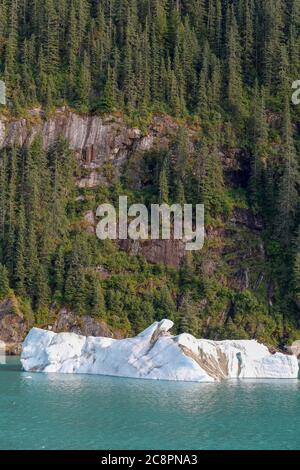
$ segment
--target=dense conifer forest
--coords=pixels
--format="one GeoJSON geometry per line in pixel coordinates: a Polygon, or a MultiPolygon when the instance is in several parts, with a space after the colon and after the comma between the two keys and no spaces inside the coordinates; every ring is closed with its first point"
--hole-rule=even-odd
{"type": "Polygon", "coordinates": [[[79,169],[67,143],[61,140],[47,151],[38,136],[29,148],[6,148],[0,152],[0,301],[10,295],[24,315],[43,325],[50,321],[51,315],[63,305],[80,315],[87,313],[127,333],[139,331],[155,319],[174,318],[178,330],[215,338],[240,338],[255,337],[275,346],[299,336],[300,300],[299,149],[300,107],[292,104],[292,83],[300,78],[300,0],[0,0],[0,77],[7,86],[7,106],[0,109],[6,116],[26,116],[27,110],[41,106],[49,117],[56,107],[65,105],[81,114],[99,114],[120,113],[129,124],[145,130],[156,113],[169,115],[179,124],[179,128],[168,151],[149,151],[132,163],[148,184],[134,189],[130,161],[121,175],[114,174],[109,183],[83,195],[95,204],[108,200],[116,201],[119,194],[127,193],[133,201],[205,203],[207,222],[212,227],[226,225],[235,206],[246,207],[263,220],[262,240],[265,256],[265,284],[238,290],[223,282],[227,274],[221,270],[213,277],[202,271],[203,252],[186,257],[179,271],[160,265],[155,265],[121,251],[111,242],[101,242],[83,230],[80,223],[82,211],[77,202],[79,191],[75,184],[79,169]],[[240,188],[231,188],[225,177],[219,149],[241,149],[247,156],[247,177],[240,188]],[[194,154],[189,153],[188,128],[198,132],[194,154]],[[102,265],[111,275],[103,279],[94,267],[102,265]]]}
{"type": "Polygon", "coordinates": [[[74,0],[0,0],[0,73],[5,78],[14,111],[41,103],[46,108],[66,102],[84,112],[122,110],[129,114],[136,112],[141,115],[157,110],[171,113],[177,117],[189,114],[210,118],[216,113],[229,113],[230,117],[244,118],[256,89],[261,93],[261,87],[274,106],[282,108],[282,99],[299,73],[299,40],[300,6],[297,0],[74,0]]]}

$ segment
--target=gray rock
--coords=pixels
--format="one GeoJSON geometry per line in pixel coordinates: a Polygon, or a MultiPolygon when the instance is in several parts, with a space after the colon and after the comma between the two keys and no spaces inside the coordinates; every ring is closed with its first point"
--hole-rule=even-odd
{"type": "Polygon", "coordinates": [[[5,344],[6,354],[20,354],[21,350],[22,343],[26,335],[33,324],[33,322],[25,319],[19,309],[17,301],[14,297],[9,297],[11,298],[6,299],[0,303],[0,341],[3,341],[5,344]]]}
{"type": "Polygon", "coordinates": [[[70,332],[85,336],[92,336],[96,337],[98,336],[114,338],[122,338],[122,334],[118,331],[114,332],[110,329],[104,321],[97,320],[87,315],[79,316],[74,314],[66,309],[62,309],[59,313],[55,322],[52,326],[51,331],[56,333],[63,332],[70,332]]]}

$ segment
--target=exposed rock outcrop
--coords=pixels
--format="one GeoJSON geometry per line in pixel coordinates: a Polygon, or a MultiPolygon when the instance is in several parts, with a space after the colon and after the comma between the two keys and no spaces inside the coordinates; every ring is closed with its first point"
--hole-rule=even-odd
{"type": "MultiPolygon", "coordinates": [[[[0,342],[2,342],[5,348],[6,354],[11,355],[20,355],[22,348],[22,344],[28,332],[34,323],[34,318],[25,318],[22,312],[22,309],[19,304],[17,298],[12,295],[0,303],[0,342]]],[[[42,326],[50,331],[59,333],[63,331],[71,332],[80,335],[97,337],[97,336],[122,339],[124,336],[122,332],[117,330],[112,331],[104,321],[98,320],[93,318],[88,315],[79,316],[62,308],[54,317],[51,323],[42,326]]]]}
{"type": "Polygon", "coordinates": [[[261,232],[264,228],[262,218],[259,216],[257,216],[252,212],[248,209],[239,208],[235,208],[234,212],[231,218],[231,223],[238,225],[243,226],[253,231],[261,232]]]}
{"type": "Polygon", "coordinates": [[[92,188],[98,186],[101,182],[101,176],[97,170],[107,161],[111,161],[118,167],[135,151],[142,151],[150,149],[159,136],[159,147],[167,147],[169,142],[169,135],[178,127],[174,120],[167,116],[155,116],[149,126],[148,133],[144,136],[140,129],[129,127],[120,115],[110,115],[105,117],[97,116],[80,115],[71,111],[65,107],[56,110],[48,119],[41,109],[31,110],[27,119],[9,119],[4,117],[0,118],[0,148],[15,145],[20,146],[29,145],[38,134],[42,136],[44,148],[48,149],[58,138],[63,137],[68,141],[71,149],[75,151],[83,167],[89,171],[86,176],[78,180],[78,186],[92,188]]]}
{"type": "Polygon", "coordinates": [[[54,332],[58,333],[66,331],[80,335],[97,337],[98,336],[112,338],[122,338],[122,333],[118,331],[112,331],[107,325],[104,321],[97,320],[87,315],[79,316],[72,313],[64,309],[62,309],[58,314],[56,319],[53,325],[49,325],[49,329],[54,332]]]}
{"type": "Polygon", "coordinates": [[[136,378],[204,382],[211,382],[232,378],[298,378],[298,362],[296,356],[285,355],[281,353],[271,354],[267,347],[254,341],[226,341],[216,342],[208,340],[199,340],[188,334],[183,334],[174,337],[168,334],[174,323],[169,320],[164,320],[159,323],[155,323],[135,338],[116,340],[109,338],[92,338],[69,333],[56,334],[52,332],[34,328],[30,332],[24,343],[21,359],[24,370],[34,372],[46,372],[96,374],[136,378]]]}
{"type": "MultiPolygon", "coordinates": [[[[14,144],[21,146],[30,144],[37,134],[42,135],[44,147],[47,149],[61,136],[68,140],[70,147],[80,155],[87,164],[100,162],[106,159],[113,159],[119,162],[123,160],[128,150],[136,140],[142,140],[141,131],[128,128],[121,118],[110,116],[106,118],[102,118],[99,116],[83,116],[72,112],[65,108],[59,108],[48,120],[41,109],[32,110],[28,119],[10,120],[2,120],[0,135],[0,146],[2,147],[14,144]]],[[[143,146],[143,141],[139,143],[143,146]]]]}
{"type": "Polygon", "coordinates": [[[119,245],[122,249],[127,251],[130,255],[142,255],[146,258],[148,262],[155,264],[163,264],[170,267],[179,268],[182,260],[186,254],[185,245],[183,241],[179,240],[156,240],[142,241],[120,240],[119,245]]]}
{"type": "Polygon", "coordinates": [[[0,304],[0,339],[5,345],[6,353],[14,355],[20,354],[23,341],[25,337],[33,322],[29,320],[24,318],[22,314],[19,310],[16,299],[10,297],[2,302],[0,304]]]}

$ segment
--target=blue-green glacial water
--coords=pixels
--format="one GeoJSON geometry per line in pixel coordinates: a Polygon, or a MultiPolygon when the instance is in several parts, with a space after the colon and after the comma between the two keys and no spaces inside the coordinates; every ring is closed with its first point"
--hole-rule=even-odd
{"type": "Polygon", "coordinates": [[[175,383],[79,375],[35,374],[22,372],[17,359],[10,358],[6,365],[0,366],[0,449],[156,449],[300,449],[300,380],[281,380],[233,381],[217,384],[175,383]]]}

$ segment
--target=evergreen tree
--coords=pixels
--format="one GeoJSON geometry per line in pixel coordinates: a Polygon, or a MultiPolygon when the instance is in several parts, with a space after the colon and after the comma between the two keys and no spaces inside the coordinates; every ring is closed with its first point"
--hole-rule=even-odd
{"type": "Polygon", "coordinates": [[[96,276],[92,276],[89,282],[89,291],[88,295],[89,299],[89,312],[88,312],[92,317],[99,318],[103,318],[105,311],[105,303],[104,298],[103,291],[101,287],[99,279],[98,280],[96,276]]]}
{"type": "Polygon", "coordinates": [[[170,102],[171,110],[172,114],[176,115],[180,115],[181,113],[181,107],[180,94],[177,81],[176,76],[173,70],[171,72],[170,81],[171,85],[170,86],[170,102]]]}
{"type": "Polygon", "coordinates": [[[86,281],[82,266],[79,259],[78,253],[73,253],[71,261],[66,280],[65,289],[65,299],[68,304],[79,314],[84,313],[85,309],[87,292],[86,287],[86,281]]]}
{"type": "Polygon", "coordinates": [[[167,159],[165,159],[163,163],[162,168],[160,174],[159,183],[160,203],[164,203],[168,204],[169,202],[169,191],[168,174],[167,163],[167,159]]]}
{"type": "Polygon", "coordinates": [[[45,0],[44,6],[45,12],[45,31],[46,35],[45,40],[46,60],[47,72],[51,75],[56,73],[59,62],[59,33],[58,28],[59,24],[59,20],[56,9],[54,0],[45,0]]]}
{"type": "Polygon", "coordinates": [[[254,24],[255,19],[254,14],[254,4],[253,0],[243,0],[240,2],[242,13],[242,62],[245,79],[247,84],[253,84],[255,79],[256,71],[256,50],[254,30],[255,25],[254,24]]]}
{"type": "Polygon", "coordinates": [[[38,269],[36,281],[36,292],[34,298],[34,306],[36,310],[40,310],[47,307],[49,303],[50,293],[49,285],[48,280],[48,270],[46,265],[45,264],[41,264],[39,269],[38,269]]]}
{"type": "Polygon", "coordinates": [[[123,0],[119,2],[103,0],[92,2],[85,0],[47,0],[43,3],[36,1],[2,0],[0,7],[1,20],[0,33],[0,74],[4,73],[10,102],[16,111],[21,112],[22,108],[35,103],[36,99],[49,110],[64,101],[84,112],[90,110],[100,98],[105,112],[117,108],[130,114],[137,109],[143,111],[149,107],[164,111],[168,108],[176,116],[184,116],[186,112],[192,113],[206,97],[209,86],[214,87],[214,78],[209,76],[210,84],[204,82],[207,71],[206,50],[219,61],[219,74],[225,73],[226,77],[228,103],[230,110],[241,111],[241,102],[245,97],[244,84],[252,88],[256,78],[263,79],[267,94],[280,92],[283,73],[290,82],[290,76],[296,76],[299,71],[299,0],[258,2],[254,0],[226,1],[217,0],[165,1],[150,1],[123,0]],[[113,90],[118,90],[118,98],[113,90]]]}
{"type": "Polygon", "coordinates": [[[257,85],[255,90],[255,94],[253,102],[252,120],[251,131],[252,153],[251,168],[250,183],[251,199],[253,204],[258,205],[262,203],[264,186],[263,182],[264,178],[264,171],[267,163],[268,153],[268,131],[266,119],[264,96],[264,90],[260,94],[257,85]]]}
{"type": "MultiPolygon", "coordinates": [[[[207,255],[206,251],[194,255],[190,269],[181,269],[177,279],[161,266],[152,266],[114,251],[115,247],[102,244],[81,230],[82,211],[106,196],[116,200],[122,188],[127,189],[128,178],[118,177],[118,183],[93,190],[84,190],[84,201],[79,201],[80,190],[75,184],[80,171],[68,144],[60,139],[45,151],[40,136],[32,142],[21,123],[23,149],[9,148],[7,143],[16,141],[17,124],[12,124],[15,116],[20,115],[35,128],[43,125],[27,110],[41,107],[48,118],[57,106],[67,105],[81,113],[121,113],[128,127],[150,128],[168,150],[134,154],[133,161],[138,166],[130,194],[133,198],[138,187],[140,199],[149,204],[158,196],[161,202],[204,202],[213,230],[217,221],[227,230],[229,210],[249,202],[266,227],[261,235],[266,251],[264,272],[272,273],[275,295],[266,292],[270,304],[260,303],[258,324],[264,317],[264,310],[287,311],[272,332],[263,339],[278,337],[284,323],[284,337],[292,331],[297,315],[299,288],[299,247],[292,250],[291,241],[299,224],[299,174],[297,126],[299,109],[289,109],[292,82],[300,74],[300,0],[78,0],[0,0],[0,77],[7,87],[7,105],[2,108],[5,127],[10,128],[2,140],[7,147],[0,156],[0,268],[5,296],[9,285],[23,298],[27,297],[42,318],[54,298],[59,308],[63,303],[80,314],[85,312],[105,319],[128,334],[163,316],[176,316],[173,295],[179,304],[185,295],[180,311],[182,329],[199,332],[198,307],[190,292],[198,299],[201,287],[197,278],[207,255]],[[226,165],[226,175],[235,177],[224,185],[223,156],[226,161],[228,154],[236,170],[226,165]],[[282,132],[280,137],[278,122],[285,103],[282,132]],[[97,267],[103,265],[112,271],[98,276],[97,267]],[[164,114],[171,114],[170,127],[160,124],[168,121],[164,114]],[[286,307],[289,298],[297,302],[286,307]],[[166,285],[172,285],[172,294],[166,285]]],[[[208,335],[258,335],[261,326],[255,327],[250,322],[257,303],[244,296],[241,310],[247,312],[247,327],[242,319],[219,323],[229,299],[235,298],[235,283],[225,281],[226,257],[220,265],[225,267],[205,277],[205,294],[208,299],[210,316],[206,329],[208,335]]],[[[266,319],[267,331],[275,318],[266,319]]],[[[113,165],[105,164],[111,174],[113,165]]],[[[117,133],[118,122],[112,124],[117,133]]],[[[82,175],[89,169],[82,167],[82,175]]]]}
{"type": "Polygon", "coordinates": [[[292,285],[292,291],[294,299],[299,307],[300,305],[300,231],[299,226],[298,228],[295,239],[293,245],[293,254],[292,252],[293,260],[292,285]]]}
{"type": "Polygon", "coordinates": [[[6,43],[5,58],[5,82],[9,92],[13,98],[15,105],[17,98],[15,92],[15,88],[17,84],[17,60],[18,34],[18,0],[12,0],[8,8],[8,14],[7,19],[9,23],[8,30],[8,38],[6,43]]]}
{"type": "Polygon", "coordinates": [[[1,264],[0,265],[0,302],[6,298],[9,293],[9,283],[8,272],[5,266],[1,264]]]}
{"type": "Polygon", "coordinates": [[[278,204],[277,233],[284,244],[288,244],[290,240],[295,221],[294,220],[298,205],[298,197],[297,186],[299,183],[299,176],[295,150],[293,139],[293,135],[290,114],[290,109],[288,100],[287,98],[283,120],[283,142],[282,149],[283,163],[282,174],[279,187],[278,204]]]}
{"type": "Polygon", "coordinates": [[[67,49],[68,53],[68,81],[69,85],[68,96],[72,100],[74,96],[75,90],[77,71],[77,61],[79,45],[78,43],[77,28],[77,22],[75,4],[74,0],[71,2],[70,15],[68,21],[68,29],[67,27],[68,35],[67,41],[68,47],[67,49]]]}
{"type": "Polygon", "coordinates": [[[171,320],[174,320],[176,311],[176,306],[171,294],[171,293],[167,286],[165,286],[157,292],[155,300],[155,316],[157,320],[160,320],[160,318],[167,318],[171,320]]]}
{"type": "Polygon", "coordinates": [[[35,296],[37,287],[37,278],[40,267],[38,252],[38,246],[35,225],[35,221],[30,216],[27,230],[26,247],[25,255],[26,275],[26,281],[27,291],[32,298],[35,296]]]}
{"type": "Polygon", "coordinates": [[[294,291],[295,299],[298,305],[300,305],[300,252],[298,252],[295,257],[293,269],[293,287],[294,291]]]}
{"type": "Polygon", "coordinates": [[[8,268],[10,276],[14,275],[13,274],[14,268],[14,261],[15,257],[14,254],[16,234],[16,207],[17,185],[18,181],[17,168],[17,153],[16,149],[13,149],[10,155],[9,176],[8,190],[7,213],[7,230],[5,252],[5,263],[8,268]]]}
{"type": "Polygon", "coordinates": [[[239,112],[241,108],[242,96],[242,73],[241,69],[240,46],[240,38],[233,5],[227,9],[227,47],[228,75],[228,101],[229,105],[234,112],[239,112]]]}
{"type": "Polygon", "coordinates": [[[209,73],[209,47],[208,43],[206,43],[203,55],[203,60],[202,69],[200,74],[199,85],[198,111],[200,115],[203,119],[208,119],[209,115],[209,99],[208,95],[209,73]]]}
{"type": "Polygon", "coordinates": [[[278,75],[278,66],[280,66],[278,59],[281,56],[283,40],[283,3],[279,0],[273,0],[275,1],[265,2],[262,6],[262,12],[264,23],[263,22],[264,31],[263,35],[264,39],[264,43],[262,55],[265,84],[272,88],[274,92],[274,79],[276,82],[278,75]]]}
{"type": "Polygon", "coordinates": [[[91,82],[90,61],[88,56],[85,52],[83,62],[80,68],[78,86],[78,96],[80,108],[83,112],[87,112],[89,108],[91,88],[91,82]]]}
{"type": "Polygon", "coordinates": [[[199,329],[199,323],[198,308],[194,303],[190,296],[186,296],[183,300],[178,312],[179,322],[179,329],[180,333],[188,333],[197,336],[199,329]]]}
{"type": "Polygon", "coordinates": [[[24,204],[22,200],[19,205],[17,227],[16,248],[15,263],[14,280],[16,292],[21,296],[24,296],[26,293],[26,288],[25,284],[26,280],[25,257],[25,232],[26,228],[25,211],[24,204]]]}
{"type": "Polygon", "coordinates": [[[104,88],[103,95],[101,99],[100,108],[102,112],[107,112],[105,113],[113,112],[115,109],[116,89],[116,85],[114,79],[113,73],[109,67],[109,70],[107,80],[104,88]]]}
{"type": "Polygon", "coordinates": [[[63,298],[64,289],[65,269],[65,264],[64,251],[62,246],[60,246],[55,260],[54,267],[54,296],[60,300],[63,298]]]}
{"type": "Polygon", "coordinates": [[[215,145],[209,146],[204,144],[200,151],[200,156],[202,164],[201,179],[201,191],[202,201],[208,214],[215,217],[223,213],[226,213],[227,209],[223,171],[222,164],[217,149],[215,145]]]}
{"type": "Polygon", "coordinates": [[[221,51],[222,27],[222,2],[219,0],[209,0],[208,4],[207,25],[207,34],[209,39],[210,45],[218,56],[221,51]]]}

